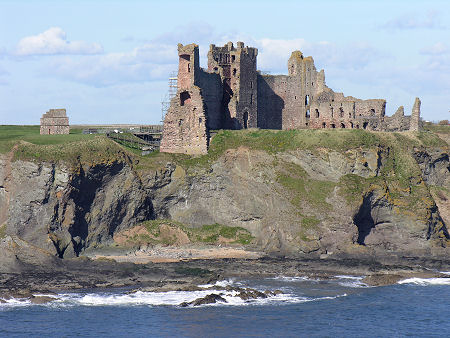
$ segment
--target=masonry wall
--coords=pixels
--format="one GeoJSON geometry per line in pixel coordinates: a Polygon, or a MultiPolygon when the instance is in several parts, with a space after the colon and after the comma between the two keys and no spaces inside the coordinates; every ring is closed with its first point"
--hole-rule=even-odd
{"type": "Polygon", "coordinates": [[[310,128],[339,128],[380,130],[384,130],[385,100],[359,100],[352,97],[344,97],[341,93],[331,96],[331,101],[319,100],[321,101],[315,101],[311,104],[309,124],[310,128]]]}
{"type": "Polygon", "coordinates": [[[208,130],[206,126],[206,119],[204,103],[200,92],[200,88],[193,86],[188,90],[181,89],[171,101],[170,107],[166,114],[163,129],[163,136],[160,147],[161,152],[194,154],[203,154],[207,153],[208,145],[208,130]]]}
{"type": "Polygon", "coordinates": [[[219,74],[213,73],[209,73],[201,70],[196,78],[195,84],[201,89],[201,93],[205,107],[205,113],[207,117],[207,127],[210,129],[224,129],[224,118],[222,112],[222,105],[223,91],[222,82],[219,74]]]}
{"type": "Polygon", "coordinates": [[[235,71],[237,76],[235,89],[238,93],[237,100],[237,113],[236,118],[240,128],[246,128],[257,127],[258,112],[257,108],[258,104],[257,77],[256,64],[257,50],[253,48],[239,48],[236,54],[236,68],[232,67],[232,76],[235,71]]]}
{"type": "Polygon", "coordinates": [[[70,130],[68,117],[66,115],[66,109],[51,109],[43,115],[40,120],[40,134],[44,135],[63,134],[69,134],[70,130]]]}

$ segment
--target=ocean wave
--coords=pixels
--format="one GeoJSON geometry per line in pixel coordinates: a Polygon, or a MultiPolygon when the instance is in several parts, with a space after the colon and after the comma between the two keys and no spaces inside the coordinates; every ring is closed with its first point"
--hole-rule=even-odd
{"type": "Polygon", "coordinates": [[[236,282],[234,279],[226,279],[228,280],[217,281],[213,284],[206,284],[198,285],[198,287],[205,288],[222,287],[231,286],[234,284],[241,284],[236,282]]]}
{"type": "Polygon", "coordinates": [[[342,275],[338,275],[334,277],[337,279],[337,283],[342,286],[346,287],[355,288],[365,288],[372,287],[361,281],[366,277],[364,276],[358,276],[342,275]]]}
{"type": "MultiPolygon", "coordinates": [[[[208,306],[251,306],[276,305],[301,303],[334,299],[347,296],[347,294],[340,294],[335,296],[319,297],[306,297],[288,293],[279,294],[263,298],[244,300],[237,296],[240,292],[209,289],[208,290],[192,291],[149,292],[139,291],[132,293],[63,293],[51,296],[57,298],[56,300],[45,304],[37,305],[55,308],[63,308],[77,306],[178,306],[184,302],[191,302],[195,300],[206,296],[212,293],[219,294],[227,301],[211,304],[201,305],[201,307],[208,306]]],[[[5,303],[0,305],[0,308],[23,306],[35,306],[29,300],[11,299],[5,303]]]]}
{"type": "Polygon", "coordinates": [[[423,278],[413,277],[415,278],[410,278],[398,281],[398,284],[412,284],[424,286],[433,285],[450,285],[450,278],[423,278]]]}
{"type": "Polygon", "coordinates": [[[320,281],[319,279],[315,279],[305,276],[296,276],[294,277],[290,276],[278,276],[269,278],[267,278],[273,280],[277,280],[285,282],[295,282],[312,281],[320,281]]]}

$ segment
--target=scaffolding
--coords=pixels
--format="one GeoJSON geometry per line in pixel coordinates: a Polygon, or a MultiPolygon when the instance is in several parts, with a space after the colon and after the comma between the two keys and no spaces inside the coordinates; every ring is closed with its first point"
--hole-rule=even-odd
{"type": "Polygon", "coordinates": [[[161,101],[161,114],[162,114],[161,118],[161,122],[164,122],[164,118],[166,113],[170,106],[170,102],[172,98],[176,95],[178,89],[177,82],[177,73],[175,72],[171,72],[170,75],[168,82],[169,87],[167,92],[164,96],[161,101]]]}

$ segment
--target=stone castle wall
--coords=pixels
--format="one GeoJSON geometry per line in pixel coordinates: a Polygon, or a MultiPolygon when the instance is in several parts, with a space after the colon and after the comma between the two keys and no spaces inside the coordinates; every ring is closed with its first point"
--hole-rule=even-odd
{"type": "Polygon", "coordinates": [[[194,154],[206,153],[209,142],[209,129],[241,129],[256,127],[268,129],[332,128],[365,129],[379,131],[419,130],[420,126],[420,100],[416,99],[412,116],[405,116],[402,109],[391,117],[385,116],[386,101],[382,99],[362,100],[335,92],[326,86],[324,70],[317,71],[312,56],[304,57],[300,51],[294,51],[288,61],[288,75],[265,75],[257,72],[257,48],[245,47],[243,42],[238,42],[236,47],[230,42],[221,48],[211,44],[208,54],[208,67],[205,71],[199,65],[199,52],[197,44],[178,45],[179,63],[177,95],[172,101],[165,118],[161,151],[194,154]]]}
{"type": "Polygon", "coordinates": [[[69,134],[70,130],[68,117],[66,115],[66,109],[51,109],[43,115],[40,120],[40,134],[44,135],[63,134],[69,134]]]}

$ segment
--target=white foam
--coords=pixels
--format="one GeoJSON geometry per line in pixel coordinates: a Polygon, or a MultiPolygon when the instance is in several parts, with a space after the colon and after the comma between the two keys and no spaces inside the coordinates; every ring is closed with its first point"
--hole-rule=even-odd
{"type": "Polygon", "coordinates": [[[294,277],[286,276],[276,276],[278,277],[268,278],[274,280],[278,280],[288,282],[295,282],[312,281],[318,281],[317,279],[313,279],[306,276],[298,276],[294,277]]]}
{"type": "MultiPolygon", "coordinates": [[[[256,299],[244,300],[236,295],[240,292],[234,291],[225,291],[208,289],[203,291],[182,291],[160,292],[146,292],[138,291],[134,293],[125,294],[117,293],[90,293],[86,294],[74,293],[64,293],[52,296],[58,298],[54,301],[43,305],[43,306],[54,307],[91,306],[178,306],[184,302],[189,302],[212,293],[220,294],[227,302],[219,302],[212,304],[201,305],[203,306],[234,306],[275,305],[299,303],[335,299],[341,297],[347,296],[347,294],[326,297],[310,298],[287,293],[256,299]]],[[[11,299],[0,306],[30,306],[34,305],[29,300],[19,299],[11,299]]]]}
{"type": "Polygon", "coordinates": [[[198,287],[205,288],[211,288],[216,286],[220,287],[224,287],[233,285],[236,282],[232,279],[227,279],[229,280],[216,281],[216,283],[212,284],[206,284],[198,285],[198,287]]]}
{"type": "Polygon", "coordinates": [[[441,274],[450,275],[450,271],[440,271],[441,274]]]}
{"type": "Polygon", "coordinates": [[[30,300],[26,299],[14,298],[10,298],[12,299],[1,299],[6,302],[4,303],[0,303],[0,308],[3,307],[20,307],[27,306],[31,305],[31,304],[30,300]]]}
{"type": "Polygon", "coordinates": [[[364,279],[364,276],[356,276],[342,275],[338,275],[334,277],[338,279],[338,284],[345,287],[358,288],[364,288],[371,287],[361,281],[364,279]]]}
{"type": "Polygon", "coordinates": [[[450,278],[421,278],[413,277],[415,278],[410,278],[398,281],[398,284],[412,284],[424,286],[433,285],[450,285],[450,278]]]}

